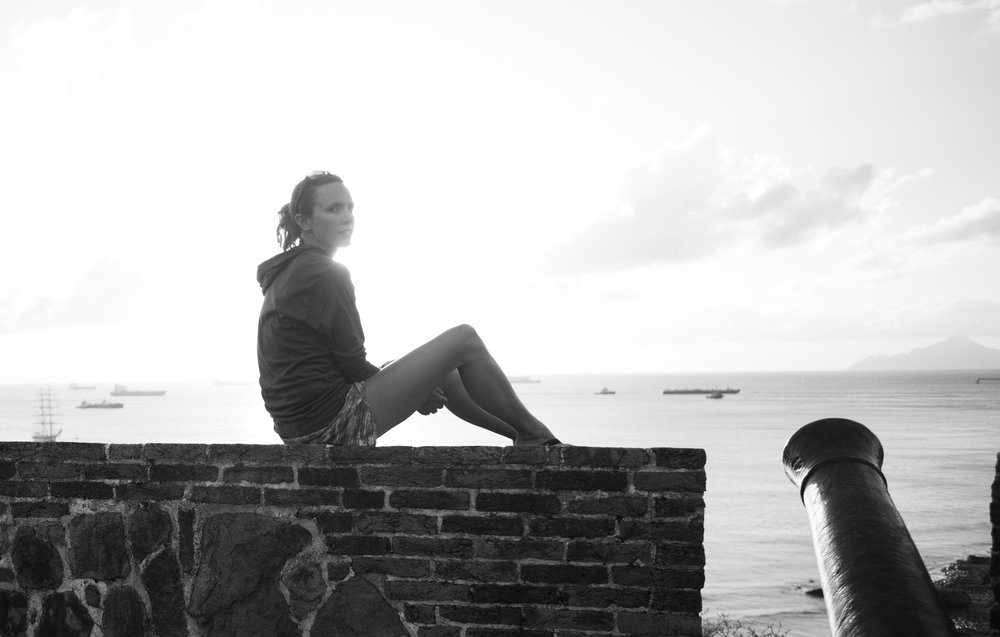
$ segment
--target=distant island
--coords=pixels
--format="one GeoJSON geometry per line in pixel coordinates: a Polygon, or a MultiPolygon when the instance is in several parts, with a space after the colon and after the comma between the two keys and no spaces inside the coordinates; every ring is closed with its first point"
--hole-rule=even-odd
{"type": "Polygon", "coordinates": [[[905,354],[871,356],[851,365],[848,369],[852,371],[897,371],[975,369],[1000,369],[1000,349],[986,347],[965,336],[954,336],[943,341],[926,347],[916,348],[905,354]]]}

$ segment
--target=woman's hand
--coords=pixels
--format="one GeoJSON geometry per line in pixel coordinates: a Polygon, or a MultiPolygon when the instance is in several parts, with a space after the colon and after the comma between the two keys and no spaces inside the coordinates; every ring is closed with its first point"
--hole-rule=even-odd
{"type": "Polygon", "coordinates": [[[443,390],[439,387],[436,387],[428,397],[423,404],[417,411],[423,415],[429,415],[435,413],[441,408],[447,404],[447,398],[443,390]]]}

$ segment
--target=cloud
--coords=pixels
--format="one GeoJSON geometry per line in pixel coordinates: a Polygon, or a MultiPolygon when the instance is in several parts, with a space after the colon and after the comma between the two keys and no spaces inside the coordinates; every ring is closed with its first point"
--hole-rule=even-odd
{"type": "Polygon", "coordinates": [[[116,263],[105,261],[95,266],[70,293],[60,298],[40,296],[19,303],[16,298],[7,298],[0,306],[0,334],[21,332],[52,328],[117,324],[133,319],[154,296],[154,291],[162,286],[164,274],[151,264],[127,263],[116,263]]]}
{"type": "Polygon", "coordinates": [[[622,203],[619,210],[585,228],[570,241],[553,249],[547,264],[555,271],[606,271],[699,260],[722,249],[745,245],[766,249],[778,249],[807,244],[850,224],[875,216],[886,206],[885,191],[892,185],[871,163],[846,168],[834,167],[818,174],[805,170],[794,170],[773,156],[743,155],[724,147],[706,131],[700,131],[690,142],[677,146],[664,146],[653,156],[624,171],[620,178],[622,203]]]}
{"type": "Polygon", "coordinates": [[[11,29],[6,49],[2,52],[5,80],[37,94],[53,98],[62,97],[68,92],[72,84],[86,78],[86,70],[104,48],[104,43],[111,39],[130,40],[133,21],[128,13],[121,12],[113,16],[103,16],[78,6],[61,19],[52,18],[30,23],[19,23],[11,29]]]}
{"type": "Polygon", "coordinates": [[[943,218],[932,224],[917,226],[906,231],[898,240],[901,244],[934,245],[950,243],[970,242],[1000,244],[1000,200],[988,197],[978,203],[967,207],[957,214],[943,218]]]}
{"type": "Polygon", "coordinates": [[[927,22],[943,17],[973,14],[984,14],[983,19],[985,27],[985,31],[996,34],[1000,34],[1000,0],[975,0],[971,1],[951,0],[931,0],[907,7],[900,18],[899,23],[905,23],[927,22]]]}

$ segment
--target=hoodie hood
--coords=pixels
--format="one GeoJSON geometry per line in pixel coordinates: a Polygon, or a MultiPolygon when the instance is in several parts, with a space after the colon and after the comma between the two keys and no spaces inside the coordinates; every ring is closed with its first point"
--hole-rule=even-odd
{"type": "Polygon", "coordinates": [[[318,249],[305,246],[300,244],[284,252],[278,254],[259,264],[257,271],[257,280],[261,287],[262,293],[266,294],[267,290],[278,276],[290,265],[293,260],[304,252],[318,249]]]}

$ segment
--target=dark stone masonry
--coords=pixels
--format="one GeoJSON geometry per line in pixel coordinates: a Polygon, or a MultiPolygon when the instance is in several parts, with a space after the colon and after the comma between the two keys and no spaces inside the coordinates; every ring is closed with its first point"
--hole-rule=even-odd
{"type": "Polygon", "coordinates": [[[704,582],[704,451],[698,449],[434,447],[343,448],[314,446],[52,443],[0,442],[0,636],[304,637],[339,635],[382,637],[506,637],[701,636],[701,592],[704,582]]]}

